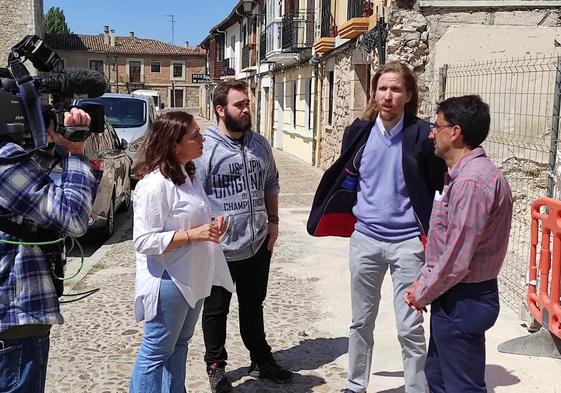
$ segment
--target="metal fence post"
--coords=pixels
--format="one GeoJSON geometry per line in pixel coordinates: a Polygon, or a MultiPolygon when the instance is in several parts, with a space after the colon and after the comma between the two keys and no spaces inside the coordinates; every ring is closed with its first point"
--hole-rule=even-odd
{"type": "Polygon", "coordinates": [[[557,57],[556,76],[554,90],[554,94],[552,116],[551,139],[550,144],[548,170],[547,191],[547,197],[554,197],[553,194],[555,182],[555,168],[557,156],[558,141],[560,116],[561,94],[561,57],[557,57]]]}
{"type": "Polygon", "coordinates": [[[381,16],[378,23],[378,40],[377,44],[379,57],[379,66],[386,64],[386,47],[387,31],[386,27],[385,18],[381,16]]]}
{"type": "Polygon", "coordinates": [[[448,64],[444,64],[443,66],[439,68],[439,91],[438,102],[445,100],[446,92],[446,87],[448,68],[448,64]]]}

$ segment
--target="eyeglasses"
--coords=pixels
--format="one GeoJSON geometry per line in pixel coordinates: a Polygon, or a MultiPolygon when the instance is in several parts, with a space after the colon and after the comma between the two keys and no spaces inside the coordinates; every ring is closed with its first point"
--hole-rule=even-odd
{"type": "Polygon", "coordinates": [[[453,125],[449,124],[444,125],[440,125],[440,126],[436,123],[431,123],[430,126],[430,131],[436,135],[442,129],[450,127],[453,127],[453,125]]]}

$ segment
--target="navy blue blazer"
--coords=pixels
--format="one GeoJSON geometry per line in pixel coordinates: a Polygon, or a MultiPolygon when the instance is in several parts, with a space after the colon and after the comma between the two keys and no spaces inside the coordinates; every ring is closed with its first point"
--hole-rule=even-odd
{"type": "MultiPolygon", "coordinates": [[[[307,232],[313,236],[336,236],[349,237],[353,232],[356,219],[352,213],[352,209],[356,203],[356,196],[360,163],[363,151],[375,121],[367,121],[356,119],[344,132],[340,156],[324,174],[319,184],[315,194],[307,224],[307,232]]],[[[423,234],[427,234],[435,190],[442,190],[444,175],[447,169],[444,161],[434,155],[434,144],[428,137],[430,130],[430,124],[420,118],[406,114],[404,119],[403,132],[404,136],[403,145],[402,163],[405,182],[420,229],[423,234]]]]}

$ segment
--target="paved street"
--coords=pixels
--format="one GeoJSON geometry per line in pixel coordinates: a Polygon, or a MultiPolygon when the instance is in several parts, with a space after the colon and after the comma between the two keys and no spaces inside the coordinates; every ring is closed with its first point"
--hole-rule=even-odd
{"type": "MultiPolygon", "coordinates": [[[[347,263],[348,240],[336,238],[312,238],[305,233],[305,223],[315,188],[322,172],[283,152],[275,152],[281,176],[280,238],[274,253],[265,312],[268,339],[280,364],[298,373],[293,385],[281,385],[255,380],[247,376],[249,358],[238,333],[236,298],[233,298],[228,327],[227,349],[231,358],[227,370],[237,392],[274,393],[336,392],[345,386],[347,355],[347,336],[350,317],[349,281],[347,263]]],[[[66,324],[53,329],[47,392],[126,392],[131,370],[142,335],[142,324],[135,323],[132,311],[135,265],[132,243],[132,227],[129,219],[90,263],[90,272],[73,287],[74,293],[100,287],[98,293],[82,301],[63,305],[66,324]]],[[[499,321],[488,334],[488,362],[487,375],[489,392],[561,392],[558,373],[561,361],[501,354],[496,351],[497,344],[507,339],[527,334],[512,311],[504,306],[499,321]]],[[[397,342],[391,299],[391,282],[386,278],[382,293],[382,301],[378,322],[370,392],[396,393],[404,392],[400,350],[397,342]]],[[[209,392],[203,359],[202,334],[199,323],[189,350],[188,363],[188,386],[191,393],[209,392]]],[[[199,119],[199,124],[203,129],[206,123],[199,119]]]]}

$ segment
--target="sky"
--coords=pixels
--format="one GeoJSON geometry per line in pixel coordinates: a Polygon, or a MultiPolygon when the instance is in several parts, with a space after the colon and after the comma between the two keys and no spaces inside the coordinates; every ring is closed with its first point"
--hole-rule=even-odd
{"type": "Polygon", "coordinates": [[[206,37],[210,29],[228,15],[238,0],[98,0],[94,1],[74,0],[44,0],[44,14],[52,7],[58,7],[63,10],[67,24],[72,32],[78,34],[97,34],[102,33],[105,25],[114,30],[116,35],[127,36],[132,30],[138,38],[153,38],[168,43],[172,43],[172,28],[171,17],[165,15],[173,15],[174,23],[174,40],[175,45],[183,46],[187,40],[190,46],[196,46],[206,37]]]}

